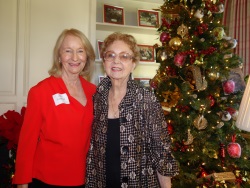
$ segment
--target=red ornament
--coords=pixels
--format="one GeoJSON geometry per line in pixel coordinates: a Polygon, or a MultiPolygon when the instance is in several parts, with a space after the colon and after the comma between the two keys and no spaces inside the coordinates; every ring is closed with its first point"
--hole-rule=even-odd
{"type": "Polygon", "coordinates": [[[225,110],[227,111],[231,114],[229,115],[232,115],[236,113],[236,110],[234,108],[230,107],[229,107],[225,110]]]}
{"type": "Polygon", "coordinates": [[[213,96],[211,95],[209,95],[208,98],[210,101],[210,105],[212,108],[215,104],[215,100],[213,96]]]}
{"type": "Polygon", "coordinates": [[[166,74],[169,76],[176,76],[176,71],[173,67],[169,66],[167,66],[166,69],[166,74]]]}
{"type": "Polygon", "coordinates": [[[167,123],[167,128],[168,132],[170,135],[173,134],[174,129],[173,128],[172,124],[171,123],[167,123]]]}
{"type": "Polygon", "coordinates": [[[225,150],[225,144],[221,143],[220,142],[219,155],[221,159],[221,163],[223,167],[224,166],[225,158],[226,155],[225,150]]]}
{"type": "Polygon", "coordinates": [[[170,25],[165,18],[162,18],[162,26],[167,28],[168,30],[170,27],[170,25]]]}
{"type": "Polygon", "coordinates": [[[154,80],[150,81],[150,87],[154,89],[157,89],[158,85],[158,82],[154,80]]]}
{"type": "Polygon", "coordinates": [[[235,90],[235,82],[232,80],[228,80],[224,82],[223,83],[223,89],[225,94],[230,94],[234,92],[235,90]]]}
{"type": "Polygon", "coordinates": [[[170,38],[171,38],[169,33],[165,32],[162,32],[160,36],[160,41],[163,43],[168,42],[166,41],[170,40],[170,38]]]}
{"type": "Polygon", "coordinates": [[[200,167],[201,170],[198,176],[198,178],[203,178],[207,176],[208,174],[203,167],[200,167]]]}
{"type": "Polygon", "coordinates": [[[227,151],[230,157],[235,158],[240,158],[241,154],[241,146],[237,143],[235,142],[236,138],[236,135],[233,135],[232,138],[232,142],[227,145],[227,151]]]}
{"type": "Polygon", "coordinates": [[[176,66],[180,67],[181,65],[182,67],[186,59],[186,55],[179,53],[180,54],[176,54],[174,58],[174,62],[176,66]]]}

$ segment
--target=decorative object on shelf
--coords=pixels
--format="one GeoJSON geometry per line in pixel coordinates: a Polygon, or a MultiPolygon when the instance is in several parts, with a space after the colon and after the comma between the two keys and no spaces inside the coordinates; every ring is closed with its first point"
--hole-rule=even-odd
{"type": "Polygon", "coordinates": [[[138,44],[138,46],[140,50],[140,61],[147,62],[153,62],[155,61],[154,54],[154,46],[148,45],[142,45],[138,44]]]}
{"type": "Polygon", "coordinates": [[[103,43],[103,41],[99,40],[97,40],[97,58],[100,59],[101,59],[101,53],[100,55],[102,45],[103,43]]]}
{"type": "Polygon", "coordinates": [[[140,85],[146,88],[150,88],[150,80],[152,79],[148,78],[134,78],[135,81],[139,83],[139,85],[140,85]]]}
{"type": "Polygon", "coordinates": [[[159,26],[159,12],[157,11],[152,10],[148,10],[138,9],[138,26],[149,27],[155,27],[155,28],[159,26]]]}
{"type": "Polygon", "coordinates": [[[123,7],[114,6],[110,5],[104,4],[103,9],[103,21],[108,23],[124,25],[125,20],[124,15],[124,11],[123,7]]]}

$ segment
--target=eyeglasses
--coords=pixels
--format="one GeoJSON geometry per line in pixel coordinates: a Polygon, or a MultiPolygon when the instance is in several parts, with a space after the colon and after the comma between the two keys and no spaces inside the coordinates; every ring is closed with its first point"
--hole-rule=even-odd
{"type": "Polygon", "coordinates": [[[111,61],[115,61],[116,57],[118,56],[120,61],[125,63],[131,60],[132,58],[133,60],[133,56],[131,54],[124,52],[117,54],[111,51],[106,51],[108,52],[105,52],[103,57],[104,57],[105,60],[111,62],[111,61]]]}

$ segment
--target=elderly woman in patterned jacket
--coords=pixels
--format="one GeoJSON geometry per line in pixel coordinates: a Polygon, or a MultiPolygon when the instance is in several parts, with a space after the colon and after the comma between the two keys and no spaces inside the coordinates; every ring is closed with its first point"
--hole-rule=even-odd
{"type": "Polygon", "coordinates": [[[131,73],[135,68],[139,61],[139,50],[137,46],[135,38],[131,35],[115,32],[107,37],[104,41],[102,47],[101,52],[104,68],[107,75],[100,83],[94,96],[94,118],[91,143],[87,161],[87,173],[86,188],[147,188],[167,188],[171,187],[171,177],[178,174],[178,165],[171,153],[170,146],[170,138],[167,131],[167,127],[161,107],[154,94],[149,90],[138,85],[131,78],[131,73]]]}

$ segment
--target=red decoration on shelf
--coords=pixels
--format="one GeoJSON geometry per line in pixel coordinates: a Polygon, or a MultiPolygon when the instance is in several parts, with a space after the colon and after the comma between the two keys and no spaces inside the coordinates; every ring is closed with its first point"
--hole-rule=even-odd
{"type": "Polygon", "coordinates": [[[227,146],[227,151],[230,157],[235,158],[240,158],[241,156],[241,148],[240,144],[239,144],[234,141],[236,141],[236,137],[235,133],[232,137],[232,142],[230,142],[227,146]]]}

